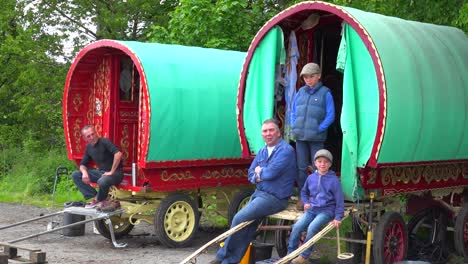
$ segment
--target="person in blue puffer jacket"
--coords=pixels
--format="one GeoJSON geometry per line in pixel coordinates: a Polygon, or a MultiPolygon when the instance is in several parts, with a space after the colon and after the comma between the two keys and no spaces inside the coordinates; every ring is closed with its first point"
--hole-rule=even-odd
{"type": "MultiPolygon", "coordinates": [[[[324,143],[327,138],[327,131],[330,125],[334,122],[335,114],[334,99],[328,87],[324,86],[320,80],[321,76],[321,70],[318,64],[314,63],[308,63],[302,69],[300,76],[304,79],[305,85],[300,88],[295,97],[293,103],[290,117],[292,129],[292,134],[296,142],[296,148],[298,172],[297,184],[300,192],[308,175],[308,167],[310,162],[315,172],[316,167],[312,159],[318,150],[324,148],[324,143]]],[[[302,201],[298,199],[297,209],[301,210],[303,207],[302,201]]]]}
{"type": "Polygon", "coordinates": [[[228,237],[225,242],[223,247],[218,250],[216,257],[210,264],[226,264],[239,263],[244,255],[251,241],[255,239],[256,231],[262,219],[270,215],[284,210],[288,205],[288,200],[292,193],[297,172],[295,155],[294,150],[288,143],[281,139],[281,133],[277,121],[273,119],[268,119],[263,122],[262,127],[262,137],[266,144],[257,154],[248,171],[248,178],[251,183],[256,185],[256,189],[247,205],[240,210],[234,217],[232,221],[231,228],[245,221],[256,220],[253,223],[228,237]]]}
{"type": "MultiPolygon", "coordinates": [[[[314,236],[321,230],[322,226],[333,221],[334,227],[338,228],[344,215],[344,195],[342,191],[341,184],[334,171],[329,170],[332,164],[333,158],[332,154],[328,150],[322,149],[317,151],[314,157],[314,162],[317,168],[316,171],[308,176],[301,193],[301,197],[304,204],[304,213],[294,225],[293,225],[288,245],[288,255],[298,247],[302,232],[307,230],[307,234],[304,243],[314,236]]],[[[312,251],[312,247],[310,247],[291,262],[293,264],[306,264],[312,251]]]]}

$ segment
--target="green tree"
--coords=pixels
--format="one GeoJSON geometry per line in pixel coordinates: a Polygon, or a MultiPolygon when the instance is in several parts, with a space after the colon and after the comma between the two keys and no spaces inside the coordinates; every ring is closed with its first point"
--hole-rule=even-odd
{"type": "Polygon", "coordinates": [[[74,53],[90,42],[101,39],[135,40],[142,41],[147,41],[149,27],[155,24],[167,27],[168,19],[167,13],[174,9],[179,2],[175,0],[165,1],[135,0],[119,1],[96,0],[98,1],[80,0],[72,0],[68,1],[56,0],[41,1],[33,0],[25,0],[20,3],[23,9],[34,4],[34,8],[30,8],[34,14],[33,20],[37,23],[41,24],[45,30],[52,30],[59,33],[64,39],[72,40],[73,43],[74,53]]]}
{"type": "Polygon", "coordinates": [[[52,143],[60,142],[57,127],[60,127],[60,104],[62,81],[65,71],[64,65],[56,61],[49,55],[62,49],[58,36],[44,34],[37,25],[28,21],[28,14],[16,8],[16,1],[5,1],[0,17],[0,62],[3,66],[0,70],[0,97],[1,101],[0,108],[2,115],[0,119],[0,139],[3,145],[10,145],[16,147],[23,147],[27,145],[33,149],[48,147],[52,143]]]}
{"type": "Polygon", "coordinates": [[[259,28],[269,19],[288,5],[292,1],[250,1],[216,0],[181,0],[180,3],[170,15],[171,18],[167,27],[160,25],[153,25],[152,30],[149,36],[151,41],[166,43],[173,43],[186,45],[225,49],[246,51],[259,28]]]}
{"type": "Polygon", "coordinates": [[[339,5],[348,6],[367,11],[395,17],[399,17],[404,19],[428,23],[451,26],[458,27],[466,32],[467,32],[468,17],[467,13],[468,5],[465,0],[440,0],[436,1],[430,0],[333,0],[329,2],[339,5]]]}

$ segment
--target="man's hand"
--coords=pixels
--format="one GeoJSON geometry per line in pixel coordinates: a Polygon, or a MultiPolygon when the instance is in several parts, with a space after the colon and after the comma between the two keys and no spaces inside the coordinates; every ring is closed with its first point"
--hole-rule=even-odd
{"type": "Polygon", "coordinates": [[[83,172],[82,173],[82,181],[87,184],[89,184],[90,180],[89,181],[89,176],[87,172],[87,171],[83,172]]]}
{"type": "Polygon", "coordinates": [[[255,167],[255,171],[254,169],[256,176],[256,181],[257,183],[261,181],[260,177],[260,173],[262,169],[260,166],[255,167]]]}
{"type": "Polygon", "coordinates": [[[260,175],[260,173],[262,169],[260,166],[256,166],[258,167],[255,167],[255,173],[259,175],[260,175]]]}
{"type": "Polygon", "coordinates": [[[114,173],[110,172],[105,172],[101,175],[104,176],[110,176],[114,173]]]}
{"type": "Polygon", "coordinates": [[[311,208],[311,204],[309,203],[305,203],[304,206],[304,210],[307,210],[311,208]]]}
{"type": "Polygon", "coordinates": [[[341,221],[335,220],[332,221],[332,222],[335,228],[339,228],[339,227],[341,223],[341,221]]]}

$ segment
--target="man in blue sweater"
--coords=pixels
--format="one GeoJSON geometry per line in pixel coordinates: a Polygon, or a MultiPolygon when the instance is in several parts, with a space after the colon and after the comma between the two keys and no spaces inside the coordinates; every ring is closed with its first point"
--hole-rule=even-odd
{"type": "Polygon", "coordinates": [[[282,140],[280,130],[277,121],[273,119],[269,119],[263,122],[262,129],[262,137],[266,144],[257,154],[248,171],[248,178],[251,183],[256,185],[256,189],[247,205],[238,212],[234,217],[232,221],[231,228],[245,221],[256,220],[248,226],[227,238],[222,248],[220,248],[216,255],[216,259],[210,262],[212,264],[224,264],[239,263],[246,251],[249,245],[255,238],[257,228],[262,219],[270,215],[283,210],[288,206],[288,200],[292,193],[297,171],[294,149],[289,144],[282,140]]]}
{"type": "MultiPolygon", "coordinates": [[[[344,214],[344,196],[342,191],[341,184],[334,171],[329,170],[332,164],[333,158],[331,153],[328,150],[322,149],[317,151],[314,157],[314,162],[317,169],[313,174],[309,175],[301,192],[301,197],[304,204],[305,212],[293,226],[290,236],[288,247],[288,254],[294,251],[298,247],[302,232],[307,230],[306,238],[304,242],[306,242],[320,231],[322,226],[332,221],[335,227],[339,227],[344,214]]],[[[310,247],[291,262],[293,264],[305,264],[311,253],[313,247],[310,247]]]]}
{"type": "MultiPolygon", "coordinates": [[[[296,148],[298,172],[298,190],[301,190],[308,175],[308,167],[311,162],[314,169],[316,169],[311,159],[319,149],[324,148],[324,143],[327,137],[327,129],[333,122],[335,118],[335,110],[333,98],[328,88],[322,84],[320,80],[321,76],[321,70],[318,64],[312,63],[308,63],[303,68],[300,75],[307,84],[300,88],[294,99],[291,114],[292,134],[296,141],[296,148]]],[[[302,204],[300,200],[298,202],[298,209],[302,209],[302,204]]]]}

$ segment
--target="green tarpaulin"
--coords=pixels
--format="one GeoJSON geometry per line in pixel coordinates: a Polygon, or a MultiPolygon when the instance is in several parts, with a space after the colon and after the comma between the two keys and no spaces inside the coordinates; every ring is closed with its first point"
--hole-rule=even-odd
{"type": "Polygon", "coordinates": [[[236,119],[236,103],[237,87],[243,62],[245,58],[245,53],[240,52],[162,44],[118,41],[126,46],[138,57],[142,64],[148,87],[150,106],[150,131],[147,161],[168,161],[231,158],[240,158],[241,152],[236,119]]]}
{"type": "Polygon", "coordinates": [[[263,120],[273,117],[274,103],[275,69],[277,64],[284,64],[285,59],[284,42],[284,38],[283,33],[280,27],[273,27],[261,42],[253,55],[252,60],[249,66],[249,73],[247,77],[246,86],[250,88],[245,91],[243,116],[245,132],[246,137],[249,143],[249,147],[252,154],[256,154],[260,148],[265,145],[260,133],[263,120]]]}

